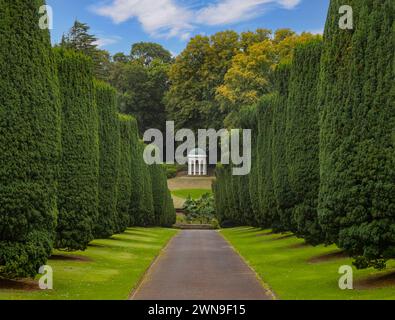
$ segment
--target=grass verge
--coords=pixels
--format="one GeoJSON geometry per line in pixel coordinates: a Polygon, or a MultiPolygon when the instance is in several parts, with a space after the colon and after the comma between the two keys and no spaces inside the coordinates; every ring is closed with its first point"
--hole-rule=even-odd
{"type": "Polygon", "coordinates": [[[208,193],[211,194],[212,192],[212,190],[208,189],[183,189],[181,190],[176,190],[172,191],[172,194],[176,197],[184,199],[186,199],[190,196],[191,198],[195,200],[200,199],[203,195],[208,193]]]}
{"type": "Polygon", "coordinates": [[[28,280],[15,282],[0,280],[0,299],[7,300],[126,300],[145,272],[160,251],[177,232],[176,230],[160,228],[131,228],[122,234],[113,236],[109,239],[93,241],[85,252],[69,253],[55,251],[53,257],[46,263],[53,268],[53,280],[54,290],[47,291],[39,290],[37,281],[28,280]]]}
{"type": "Polygon", "coordinates": [[[279,299],[286,300],[349,300],[370,299],[379,300],[386,299],[391,300],[395,299],[395,261],[389,262],[387,269],[382,271],[372,269],[362,270],[356,270],[353,266],[354,284],[354,290],[340,290],[338,284],[341,275],[337,272],[342,265],[352,265],[352,259],[345,257],[339,249],[334,246],[327,247],[323,246],[314,247],[305,245],[304,241],[291,235],[272,234],[269,230],[264,231],[256,228],[243,227],[241,228],[225,229],[220,232],[235,248],[270,287],[279,299]]]}

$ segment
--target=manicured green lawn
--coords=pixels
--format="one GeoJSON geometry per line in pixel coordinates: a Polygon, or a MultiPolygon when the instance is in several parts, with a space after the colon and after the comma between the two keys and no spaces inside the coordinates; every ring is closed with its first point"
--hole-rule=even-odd
{"type": "Polygon", "coordinates": [[[387,270],[379,272],[373,269],[363,270],[354,270],[354,290],[339,290],[338,283],[340,276],[338,272],[340,266],[353,264],[350,258],[338,257],[327,260],[309,261],[313,258],[341,251],[334,246],[326,247],[322,246],[314,247],[304,245],[303,240],[298,239],[293,236],[289,237],[277,234],[273,235],[268,231],[252,228],[244,227],[221,230],[224,236],[256,271],[260,276],[272,289],[279,299],[285,300],[292,299],[323,299],[327,300],[346,299],[395,299],[395,261],[390,262],[387,270]]]}
{"type": "Polygon", "coordinates": [[[45,291],[33,289],[27,290],[4,289],[0,283],[0,299],[18,299],[89,300],[93,299],[104,300],[126,300],[131,292],[160,251],[177,232],[173,229],[153,228],[135,228],[127,230],[124,234],[114,236],[110,239],[104,240],[95,240],[85,252],[72,253],[54,252],[54,254],[63,256],[51,259],[46,263],[54,269],[54,291],[45,291]],[[64,256],[79,256],[80,260],[72,259],[66,260],[64,256]]]}
{"type": "Polygon", "coordinates": [[[192,199],[196,200],[200,198],[205,194],[209,193],[210,195],[212,192],[212,190],[208,189],[184,189],[180,190],[176,190],[172,191],[172,194],[178,198],[187,199],[189,195],[190,197],[191,195],[192,199]]]}

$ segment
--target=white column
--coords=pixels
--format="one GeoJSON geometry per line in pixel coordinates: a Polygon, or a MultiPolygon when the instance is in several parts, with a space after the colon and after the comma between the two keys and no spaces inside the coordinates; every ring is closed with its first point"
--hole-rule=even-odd
{"type": "Polygon", "coordinates": [[[203,162],[203,175],[207,175],[207,159],[204,159],[203,162]]]}
{"type": "Polygon", "coordinates": [[[197,167],[196,174],[197,176],[200,175],[200,167],[199,160],[196,161],[197,167]]]}
{"type": "Polygon", "coordinates": [[[200,174],[200,164],[199,160],[196,161],[197,165],[197,170],[196,175],[199,176],[200,174]]]}
{"type": "Polygon", "coordinates": [[[196,176],[196,159],[194,159],[193,162],[193,175],[196,176]]]}
{"type": "Polygon", "coordinates": [[[191,159],[188,159],[188,175],[192,175],[192,163],[191,159]]]}

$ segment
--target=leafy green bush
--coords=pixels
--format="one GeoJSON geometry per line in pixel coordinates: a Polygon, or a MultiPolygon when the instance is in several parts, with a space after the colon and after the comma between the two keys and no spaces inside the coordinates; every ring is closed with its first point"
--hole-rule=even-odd
{"type": "Polygon", "coordinates": [[[35,276],[40,266],[46,263],[47,257],[51,254],[56,224],[57,209],[56,202],[56,182],[60,150],[60,108],[58,86],[48,30],[39,30],[38,25],[39,16],[38,9],[45,2],[40,0],[32,1],[17,0],[13,1],[0,1],[0,164],[0,275],[12,278],[16,277],[35,276]]]}
{"type": "Polygon", "coordinates": [[[187,221],[191,223],[210,224],[214,222],[215,216],[215,212],[214,197],[211,193],[207,193],[197,200],[193,200],[190,196],[186,201],[184,205],[183,209],[187,214],[187,221]]]}
{"type": "Polygon", "coordinates": [[[178,172],[178,168],[175,166],[170,165],[166,165],[166,173],[167,179],[175,178],[176,177],[178,172]]]}
{"type": "Polygon", "coordinates": [[[183,171],[187,171],[188,169],[186,165],[181,165],[177,164],[171,165],[173,164],[165,164],[164,166],[166,170],[166,173],[167,179],[171,179],[176,177],[179,172],[183,171]]]}
{"type": "Polygon", "coordinates": [[[120,166],[120,125],[118,117],[116,97],[116,91],[110,86],[102,82],[95,81],[95,85],[96,99],[99,116],[99,139],[100,159],[99,182],[99,210],[95,228],[95,236],[99,238],[105,238],[110,236],[117,230],[116,225],[117,218],[118,180],[119,171],[125,168],[120,166]]]}
{"type": "Polygon", "coordinates": [[[56,248],[68,250],[85,250],[89,242],[94,239],[93,232],[94,225],[98,216],[99,153],[98,120],[98,113],[95,101],[95,92],[93,82],[92,63],[91,59],[80,53],[57,48],[55,49],[61,95],[62,109],[62,155],[59,180],[58,205],[59,210],[56,243],[56,248]]]}

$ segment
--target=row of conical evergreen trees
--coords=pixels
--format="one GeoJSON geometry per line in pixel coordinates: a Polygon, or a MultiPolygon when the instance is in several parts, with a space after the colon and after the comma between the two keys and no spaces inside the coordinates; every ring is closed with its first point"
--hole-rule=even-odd
{"type": "Polygon", "coordinates": [[[81,53],[51,48],[49,32],[39,28],[39,7],[44,1],[13,0],[1,2],[0,9],[0,178],[0,275],[8,277],[34,276],[52,253],[53,248],[70,251],[86,249],[91,240],[110,236],[123,231],[129,226],[171,226],[175,221],[175,211],[167,185],[164,168],[156,165],[149,167],[143,160],[143,143],[139,140],[136,120],[129,116],[118,114],[115,90],[108,85],[94,80],[92,70],[92,61],[81,53]]]}
{"type": "Polygon", "coordinates": [[[383,269],[387,260],[395,258],[395,164],[394,141],[395,116],[394,99],[395,90],[394,55],[394,3],[390,0],[351,0],[347,3],[353,8],[354,30],[339,29],[339,9],[342,4],[340,0],[331,0],[324,40],[313,40],[296,48],[292,63],[282,63],[276,70],[275,91],[264,97],[255,108],[249,107],[247,128],[252,128],[255,133],[253,140],[253,166],[251,174],[245,177],[232,177],[230,167],[219,165],[217,169],[217,181],[214,185],[218,217],[223,224],[248,224],[273,229],[279,232],[290,231],[314,245],[334,243],[354,257],[356,266],[360,268],[374,267],[383,269]]]}

